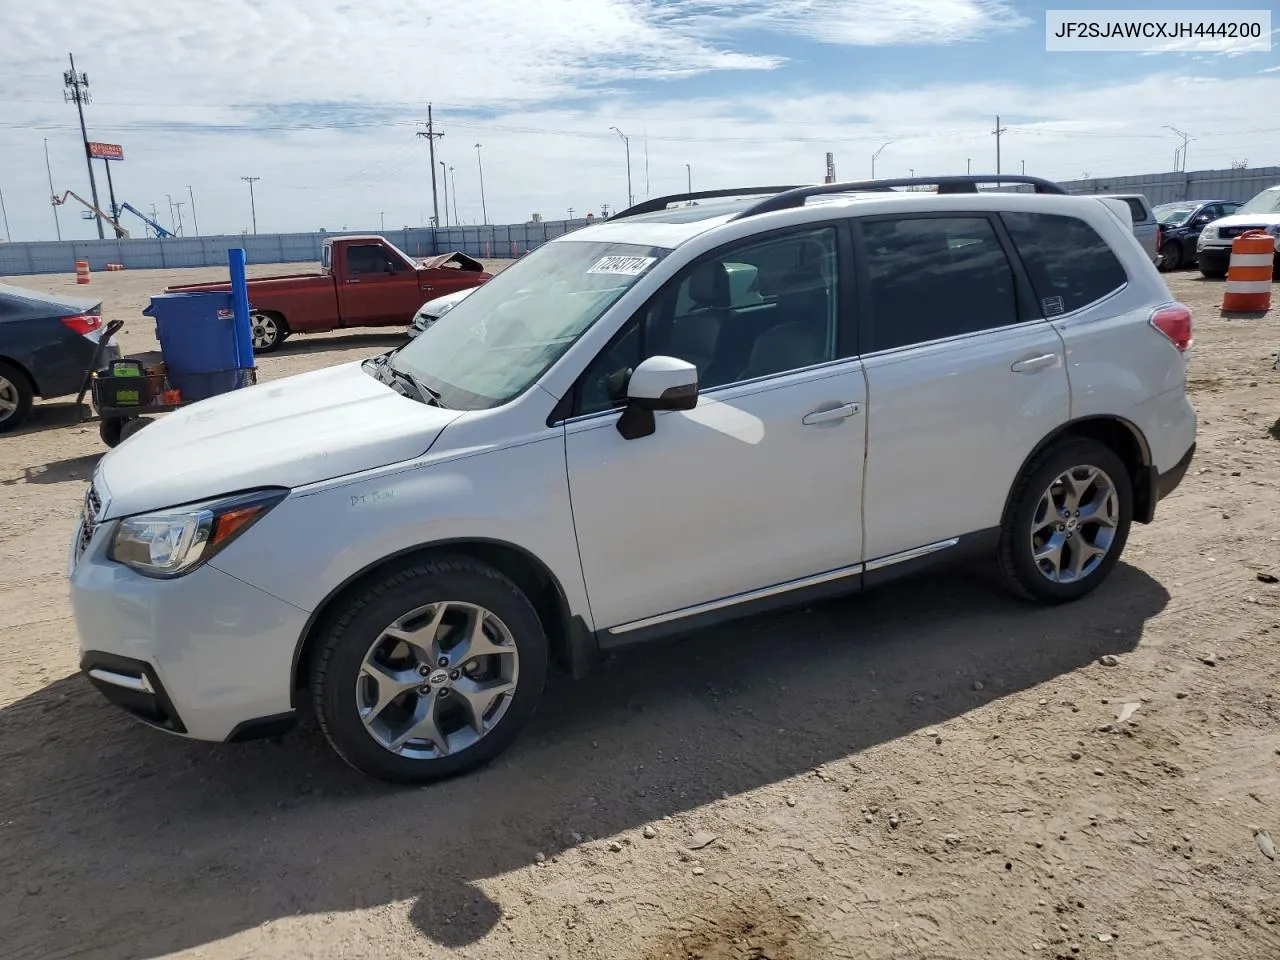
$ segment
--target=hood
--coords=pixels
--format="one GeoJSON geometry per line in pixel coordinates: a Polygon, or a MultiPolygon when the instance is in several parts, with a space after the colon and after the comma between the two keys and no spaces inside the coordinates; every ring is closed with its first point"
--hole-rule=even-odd
{"type": "Polygon", "coordinates": [[[419,266],[426,269],[432,269],[441,268],[450,263],[457,263],[457,268],[467,272],[484,272],[483,265],[477,260],[459,251],[447,253],[425,258],[419,261],[419,266]]]}
{"type": "Polygon", "coordinates": [[[472,287],[446,294],[428,301],[416,312],[420,315],[438,316],[441,310],[446,307],[451,308],[473,292],[479,287],[472,287]]]}
{"type": "Polygon", "coordinates": [[[414,458],[426,452],[444,428],[462,412],[429,406],[403,396],[364,372],[359,361],[266,383],[202,401],[161,417],[105,455],[94,474],[105,502],[104,519],[169,507],[248,489],[267,486],[294,487],[414,458]]]}
{"type": "Polygon", "coordinates": [[[1212,221],[1206,228],[1223,227],[1234,227],[1250,225],[1263,226],[1272,226],[1280,224],[1280,212],[1272,213],[1234,214],[1212,221]]]}

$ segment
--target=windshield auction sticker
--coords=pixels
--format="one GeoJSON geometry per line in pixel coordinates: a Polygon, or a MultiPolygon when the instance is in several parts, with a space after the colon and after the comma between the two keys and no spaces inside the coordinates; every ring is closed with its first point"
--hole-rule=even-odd
{"type": "Polygon", "coordinates": [[[602,257],[588,269],[587,274],[607,274],[627,276],[638,276],[655,263],[658,258],[652,257],[644,257],[611,255],[602,257]]]}

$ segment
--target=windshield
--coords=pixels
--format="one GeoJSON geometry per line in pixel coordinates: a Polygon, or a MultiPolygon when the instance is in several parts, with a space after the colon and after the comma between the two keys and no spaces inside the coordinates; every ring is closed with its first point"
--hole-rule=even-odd
{"type": "Polygon", "coordinates": [[[1280,213],[1280,189],[1272,188],[1262,192],[1247,202],[1236,210],[1236,214],[1263,214],[1280,213]]]}
{"type": "Polygon", "coordinates": [[[1175,204],[1166,204],[1155,207],[1154,212],[1157,221],[1162,224],[1169,225],[1176,225],[1185,222],[1194,210],[1194,206],[1175,204]]]}
{"type": "Polygon", "coordinates": [[[566,240],[546,244],[512,265],[455,305],[442,320],[432,325],[393,356],[393,367],[414,377],[450,409],[481,409],[506,403],[529,387],[646,272],[670,251],[662,248],[628,244],[566,240]]]}

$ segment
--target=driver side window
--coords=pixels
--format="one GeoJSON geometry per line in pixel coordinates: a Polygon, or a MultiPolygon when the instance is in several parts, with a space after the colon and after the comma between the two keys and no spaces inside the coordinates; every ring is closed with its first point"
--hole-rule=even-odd
{"type": "Polygon", "coordinates": [[[383,274],[396,271],[398,265],[383,247],[375,244],[355,245],[348,248],[348,266],[350,273],[354,275],[375,274],[383,274]]]}

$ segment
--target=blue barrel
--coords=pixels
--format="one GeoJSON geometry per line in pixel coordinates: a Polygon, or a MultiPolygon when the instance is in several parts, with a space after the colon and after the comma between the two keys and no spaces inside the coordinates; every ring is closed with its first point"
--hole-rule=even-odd
{"type": "Polygon", "coordinates": [[[142,312],[156,320],[156,331],[163,355],[168,381],[181,392],[184,401],[199,400],[235,389],[241,385],[242,376],[231,292],[194,292],[157,295],[151,298],[150,305],[142,312]]]}

